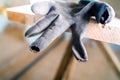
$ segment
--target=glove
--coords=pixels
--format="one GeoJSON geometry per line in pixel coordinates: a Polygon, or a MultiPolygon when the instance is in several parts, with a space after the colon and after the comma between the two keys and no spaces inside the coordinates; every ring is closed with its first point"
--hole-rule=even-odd
{"type": "Polygon", "coordinates": [[[82,8],[80,12],[76,13],[73,17],[73,18],[75,22],[75,23],[71,28],[70,26],[72,33],[72,38],[73,44],[72,49],[77,60],[82,61],[87,61],[88,59],[87,53],[85,49],[81,40],[82,40],[85,30],[88,24],[91,17],[95,17],[97,22],[105,25],[105,24],[109,22],[113,19],[115,15],[114,11],[112,7],[106,3],[97,1],[94,0],[94,1],[88,3],[88,0],[86,3],[85,0],[81,0],[79,3],[79,4],[83,4],[86,5],[86,6],[82,8]],[[85,2],[82,2],[83,1],[85,2]]]}
{"type": "Polygon", "coordinates": [[[71,29],[72,33],[72,43],[73,43],[72,47],[73,53],[75,56],[77,60],[82,61],[87,61],[88,59],[87,53],[83,45],[82,40],[84,33],[91,17],[93,16],[95,17],[97,22],[100,23],[105,24],[109,22],[114,16],[114,10],[108,4],[101,2],[97,1],[93,1],[86,4],[82,3],[82,1],[79,2],[79,4],[70,2],[62,1],[45,1],[43,2],[39,2],[32,5],[31,9],[35,14],[39,14],[44,16],[44,17],[37,21],[31,28],[26,31],[25,36],[27,37],[31,37],[38,34],[43,33],[41,36],[30,45],[30,49],[35,52],[38,52],[44,49],[54,40],[69,28],[71,29]]]}
{"type": "Polygon", "coordinates": [[[44,49],[45,48],[55,39],[68,29],[74,22],[72,19],[72,16],[70,15],[72,8],[71,10],[71,5],[72,7],[77,6],[76,4],[72,3],[68,3],[64,1],[43,1],[45,2],[40,2],[33,4],[31,8],[34,13],[37,14],[43,15],[44,17],[39,20],[33,25],[32,26],[25,34],[26,37],[30,37],[41,33],[42,32],[44,33],[34,42],[30,45],[31,50],[36,51],[34,52],[39,52],[39,51],[44,49]],[[45,8],[45,12],[44,10],[45,8]]]}

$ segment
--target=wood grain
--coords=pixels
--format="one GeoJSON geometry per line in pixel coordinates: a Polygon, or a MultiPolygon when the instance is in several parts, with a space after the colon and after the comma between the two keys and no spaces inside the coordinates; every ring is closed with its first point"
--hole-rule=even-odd
{"type": "Polygon", "coordinates": [[[96,40],[107,42],[116,44],[120,44],[120,36],[119,38],[120,34],[120,20],[116,18],[115,18],[108,24],[107,24],[104,26],[95,22],[94,20],[91,20],[89,24],[87,29],[86,30],[85,37],[86,37],[96,40]]]}

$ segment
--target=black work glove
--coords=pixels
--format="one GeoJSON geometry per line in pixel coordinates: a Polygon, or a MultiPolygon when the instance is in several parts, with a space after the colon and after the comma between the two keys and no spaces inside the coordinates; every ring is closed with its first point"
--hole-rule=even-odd
{"type": "Polygon", "coordinates": [[[91,17],[93,16],[95,17],[97,22],[104,24],[105,24],[110,21],[114,16],[114,12],[112,8],[107,4],[102,2],[94,1],[90,2],[86,4],[80,2],[79,4],[70,2],[62,1],[43,1],[45,2],[40,2],[33,4],[31,8],[32,10],[35,14],[40,14],[45,16],[39,20],[33,25],[32,26],[25,34],[26,37],[29,37],[40,34],[42,32],[44,33],[36,40],[30,45],[31,50],[38,52],[44,49],[45,48],[54,40],[69,28],[71,29],[72,33],[72,40],[73,44],[72,49],[75,56],[79,61],[87,61],[88,57],[87,58],[87,53],[83,45],[82,41],[83,35],[91,17]]]}

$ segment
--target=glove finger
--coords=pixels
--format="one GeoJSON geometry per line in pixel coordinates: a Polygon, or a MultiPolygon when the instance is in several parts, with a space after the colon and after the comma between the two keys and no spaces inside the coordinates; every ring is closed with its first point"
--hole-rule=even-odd
{"type": "Polygon", "coordinates": [[[93,13],[95,16],[98,23],[106,24],[107,23],[111,21],[111,20],[114,16],[115,15],[114,12],[113,8],[111,7],[106,3],[100,2],[96,2],[93,8],[94,8],[93,11],[95,13],[93,13]]]}
{"type": "Polygon", "coordinates": [[[73,46],[72,47],[73,53],[77,60],[84,62],[88,60],[88,58],[87,53],[81,40],[78,36],[74,35],[72,36],[74,36],[73,41],[73,46]]]}
{"type": "Polygon", "coordinates": [[[84,62],[88,60],[87,52],[86,51],[82,42],[82,39],[86,28],[89,21],[90,20],[82,20],[81,18],[80,22],[76,21],[77,22],[76,25],[75,25],[71,27],[72,35],[72,39],[73,43],[72,47],[73,53],[75,56],[77,60],[84,62]]]}
{"type": "Polygon", "coordinates": [[[71,23],[66,22],[68,21],[66,20],[61,16],[59,16],[59,20],[58,18],[54,25],[50,26],[46,31],[47,32],[43,33],[43,35],[36,40],[36,41],[32,43],[30,47],[32,51],[36,52],[40,52],[39,51],[44,49],[54,40],[69,28],[70,24],[71,23]]]}
{"type": "Polygon", "coordinates": [[[72,39],[73,43],[72,49],[75,56],[79,61],[83,61],[84,62],[88,60],[87,52],[86,51],[82,42],[82,39],[85,31],[90,19],[91,15],[90,16],[89,11],[92,9],[90,8],[94,5],[93,1],[92,3],[90,3],[83,8],[82,9],[82,10],[75,14],[73,20],[74,18],[75,23],[76,21],[75,26],[74,24],[71,28],[72,34],[73,39],[72,37],[73,41],[72,39]]]}
{"type": "Polygon", "coordinates": [[[95,10],[95,14],[94,14],[98,23],[102,23],[103,25],[105,18],[103,16],[104,12],[106,11],[106,7],[107,7],[104,3],[98,2],[96,2],[93,8],[95,9],[94,12],[95,10]]]}
{"type": "Polygon", "coordinates": [[[44,15],[48,14],[51,10],[52,8],[53,10],[53,3],[50,1],[41,1],[43,2],[38,2],[33,4],[31,7],[32,12],[36,14],[44,15]]]}
{"type": "Polygon", "coordinates": [[[108,23],[115,17],[115,13],[112,7],[111,6],[107,6],[109,7],[106,7],[106,11],[104,12],[103,16],[105,19],[104,24],[108,23]]]}
{"type": "Polygon", "coordinates": [[[46,15],[46,16],[42,18],[29,29],[25,32],[25,36],[28,37],[30,37],[36,35],[40,33],[46,29],[48,27],[57,19],[58,15],[59,14],[53,14],[49,15],[46,15]]]}

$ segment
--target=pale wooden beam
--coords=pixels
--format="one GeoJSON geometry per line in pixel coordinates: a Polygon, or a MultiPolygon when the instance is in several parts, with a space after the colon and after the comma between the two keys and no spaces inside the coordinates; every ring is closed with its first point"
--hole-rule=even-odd
{"type": "Polygon", "coordinates": [[[98,45],[102,50],[103,51],[106,53],[107,54],[105,54],[108,59],[109,60],[110,60],[112,64],[120,76],[120,62],[114,51],[112,49],[107,43],[103,43],[103,42],[96,41],[96,42],[98,45]]]}
{"type": "Polygon", "coordinates": [[[64,76],[64,78],[66,78],[65,80],[67,80],[67,78],[68,74],[69,76],[68,72],[69,74],[71,67],[72,69],[72,63],[74,58],[72,54],[72,50],[71,46],[72,48],[72,43],[70,39],[69,43],[66,48],[65,53],[61,61],[56,74],[54,80],[62,80],[64,76]]]}
{"type": "MultiPolygon", "coordinates": [[[[112,43],[116,44],[120,44],[120,36],[119,38],[120,34],[120,20],[116,18],[114,18],[109,24],[105,25],[103,29],[103,25],[101,25],[97,23],[93,20],[91,20],[87,28],[85,35],[85,37],[101,41],[112,43]]],[[[19,22],[25,24],[26,24],[26,26],[30,25],[32,24],[40,18],[40,16],[36,15],[34,15],[31,11],[30,5],[23,5],[25,6],[21,6],[10,8],[7,9],[8,18],[13,21],[19,22]]]]}
{"type": "Polygon", "coordinates": [[[110,23],[104,26],[95,22],[94,20],[91,20],[86,31],[85,36],[89,38],[101,41],[112,43],[116,44],[120,44],[120,36],[119,38],[120,34],[120,20],[116,18],[114,18],[110,23]]]}

